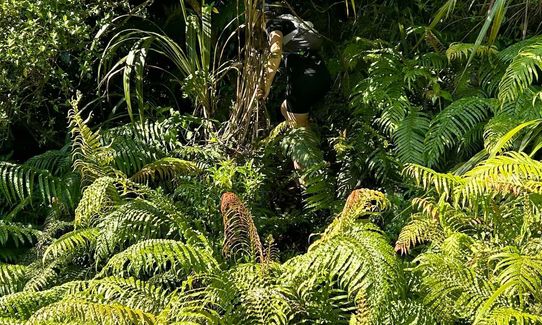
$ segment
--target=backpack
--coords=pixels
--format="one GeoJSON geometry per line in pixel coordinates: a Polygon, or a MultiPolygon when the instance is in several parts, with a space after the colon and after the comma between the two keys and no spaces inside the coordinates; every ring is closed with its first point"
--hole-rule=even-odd
{"type": "Polygon", "coordinates": [[[309,21],[305,21],[296,16],[289,14],[285,14],[278,17],[280,19],[288,20],[294,24],[295,28],[293,31],[288,34],[283,36],[283,44],[285,52],[293,52],[306,50],[315,51],[319,50],[322,46],[323,41],[322,37],[314,27],[313,23],[309,21]]]}

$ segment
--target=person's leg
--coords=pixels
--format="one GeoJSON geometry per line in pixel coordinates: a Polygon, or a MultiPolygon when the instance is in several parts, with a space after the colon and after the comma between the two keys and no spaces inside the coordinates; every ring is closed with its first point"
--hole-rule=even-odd
{"type": "Polygon", "coordinates": [[[284,100],[281,106],[281,112],[287,122],[294,127],[302,127],[309,128],[310,126],[309,117],[309,113],[294,113],[289,111],[288,108],[288,99],[284,100]]]}

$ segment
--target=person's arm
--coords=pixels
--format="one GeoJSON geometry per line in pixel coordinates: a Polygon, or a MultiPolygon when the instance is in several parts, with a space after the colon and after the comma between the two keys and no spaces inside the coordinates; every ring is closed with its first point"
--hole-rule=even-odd
{"type": "Polygon", "coordinates": [[[272,31],[270,34],[270,53],[268,61],[265,66],[265,71],[264,90],[264,99],[268,96],[276,73],[280,65],[282,59],[283,35],[281,31],[272,31]]]}

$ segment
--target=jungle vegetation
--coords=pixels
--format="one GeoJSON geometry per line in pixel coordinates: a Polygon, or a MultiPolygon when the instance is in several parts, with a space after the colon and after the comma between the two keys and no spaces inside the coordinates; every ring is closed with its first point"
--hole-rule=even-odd
{"type": "Polygon", "coordinates": [[[295,13],[312,22],[327,40],[322,53],[333,76],[333,88],[314,111],[311,129],[290,127],[277,114],[284,90],[279,75],[269,99],[263,103],[256,94],[267,52],[257,45],[266,39],[256,19],[261,0],[216,1],[184,0],[151,1],[133,0],[0,0],[0,324],[519,324],[542,324],[542,9],[540,1],[520,0],[467,1],[384,0],[290,1],[295,13]],[[293,169],[292,160],[305,168],[293,169]]]}

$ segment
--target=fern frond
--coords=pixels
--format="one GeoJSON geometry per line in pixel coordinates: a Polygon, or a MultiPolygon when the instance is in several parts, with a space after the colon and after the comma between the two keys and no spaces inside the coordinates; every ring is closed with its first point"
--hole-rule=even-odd
{"type": "Polygon", "coordinates": [[[78,292],[72,292],[69,298],[74,297],[79,297],[85,299],[92,298],[95,302],[108,303],[117,303],[133,309],[139,309],[145,312],[153,314],[157,314],[167,305],[169,298],[169,292],[161,288],[150,283],[133,278],[108,277],[102,279],[89,281],[83,290],[78,292]]]}
{"type": "Polygon", "coordinates": [[[431,121],[425,140],[425,151],[429,167],[433,166],[441,160],[446,151],[458,145],[466,134],[488,118],[493,104],[492,100],[476,97],[466,97],[455,101],[434,117],[431,121]]]}
{"type": "Polygon", "coordinates": [[[0,220],[0,245],[5,245],[9,242],[18,247],[23,245],[28,244],[34,243],[41,234],[39,230],[31,228],[30,226],[25,226],[17,223],[9,222],[5,222],[2,220],[0,220]]]}
{"type": "Polygon", "coordinates": [[[438,324],[438,316],[436,315],[420,301],[410,299],[405,300],[400,300],[391,302],[391,311],[387,313],[387,317],[380,323],[387,325],[399,324],[406,325],[429,325],[438,324]]]}
{"type": "Polygon", "coordinates": [[[401,95],[400,97],[396,99],[393,97],[386,97],[385,100],[386,105],[383,109],[382,115],[375,120],[376,124],[380,126],[385,133],[392,136],[398,129],[400,124],[413,109],[411,104],[405,96],[401,95]],[[394,98],[392,102],[391,98],[394,98]]]}
{"type": "Polygon", "coordinates": [[[538,74],[542,66],[542,39],[538,38],[536,41],[522,48],[520,52],[514,58],[508,67],[499,85],[499,100],[503,103],[513,101],[519,97],[533,82],[539,78],[538,74]]]}
{"type": "Polygon", "coordinates": [[[502,50],[498,53],[498,57],[505,63],[509,63],[514,60],[523,49],[528,47],[532,45],[539,44],[542,40],[542,36],[538,35],[539,36],[534,36],[514,43],[508,47],[502,50]]]}
{"type": "Polygon", "coordinates": [[[390,204],[385,195],[381,192],[373,190],[365,189],[358,189],[351,192],[347,199],[343,209],[341,213],[341,217],[348,218],[356,218],[363,215],[367,213],[377,212],[381,212],[387,209],[390,204]]]}
{"type": "Polygon", "coordinates": [[[324,161],[305,168],[300,172],[301,176],[300,178],[304,184],[304,189],[303,187],[305,208],[311,211],[319,211],[329,209],[333,211],[336,203],[335,196],[334,181],[328,173],[328,164],[324,161]]]}
{"type": "Polygon", "coordinates": [[[29,197],[38,196],[43,203],[49,204],[55,201],[65,202],[72,207],[75,200],[75,195],[70,187],[61,178],[53,176],[49,171],[37,169],[28,165],[19,165],[6,162],[0,162],[0,193],[9,203],[14,204],[23,201],[29,197]]]}
{"type": "Polygon", "coordinates": [[[25,283],[23,290],[30,292],[36,292],[48,289],[54,286],[59,284],[63,280],[62,276],[62,272],[66,270],[64,263],[60,261],[54,261],[43,267],[38,267],[41,265],[33,265],[34,267],[32,271],[30,279],[25,283]]]}
{"type": "Polygon", "coordinates": [[[103,133],[103,141],[106,143],[111,143],[114,148],[114,140],[120,138],[122,142],[126,139],[134,139],[135,141],[150,147],[154,147],[167,154],[173,150],[181,148],[181,144],[178,140],[179,121],[177,116],[172,116],[172,117],[159,121],[146,120],[142,123],[131,123],[118,127],[109,129],[103,133]]]}
{"type": "Polygon", "coordinates": [[[156,323],[155,316],[138,309],[133,309],[116,303],[110,304],[106,304],[98,303],[79,298],[59,301],[41,309],[34,314],[29,320],[30,323],[51,322],[56,322],[63,323],[73,321],[78,321],[90,323],[94,323],[108,325],[119,325],[124,324],[128,325],[135,324],[152,324],[156,323]]]}
{"type": "Polygon", "coordinates": [[[523,255],[513,251],[511,252],[504,252],[496,254],[490,257],[490,260],[497,261],[495,271],[498,275],[497,279],[501,286],[506,286],[507,290],[503,293],[507,296],[517,296],[524,297],[531,295],[538,301],[542,301],[542,257],[536,256],[523,255]]]}
{"type": "Polygon", "coordinates": [[[382,316],[383,311],[379,306],[386,301],[389,301],[401,293],[404,287],[404,279],[394,252],[388,241],[375,226],[369,224],[361,225],[360,225],[342,233],[338,233],[331,237],[325,237],[311,246],[306,254],[293,259],[285,263],[284,267],[288,270],[287,281],[305,286],[318,287],[321,282],[331,279],[333,284],[347,291],[352,303],[356,303],[358,295],[363,295],[371,309],[371,313],[374,322],[382,316]]]}
{"type": "Polygon", "coordinates": [[[351,192],[351,193],[348,197],[341,213],[328,227],[325,231],[322,237],[323,241],[324,239],[346,231],[357,224],[360,218],[377,214],[386,210],[391,205],[383,192],[367,189],[358,189],[351,192]]]}
{"type": "Polygon", "coordinates": [[[20,291],[23,287],[26,281],[28,280],[27,267],[22,265],[16,265],[0,263],[0,296],[5,296],[20,291]]]}
{"type": "Polygon", "coordinates": [[[32,291],[26,291],[14,293],[0,298],[0,317],[12,317],[21,320],[26,320],[32,316],[38,310],[50,304],[58,301],[62,299],[64,295],[74,290],[82,284],[79,282],[69,282],[60,286],[54,287],[48,290],[34,292],[32,291]]]}
{"type": "Polygon", "coordinates": [[[213,257],[209,249],[193,246],[172,240],[147,240],[131,246],[124,251],[113,256],[104,267],[99,275],[103,276],[111,274],[122,276],[130,276],[141,277],[147,275],[154,275],[171,270],[178,276],[186,275],[193,272],[198,273],[210,273],[218,269],[218,263],[213,257]]]}
{"type": "Polygon", "coordinates": [[[446,55],[449,61],[460,60],[468,60],[470,56],[477,57],[481,57],[481,58],[493,56],[497,54],[498,52],[495,46],[491,46],[477,45],[470,43],[452,43],[446,51],[446,55]]]}
{"type": "MultiPolygon", "coordinates": [[[[516,127],[524,122],[521,118],[520,120],[517,115],[502,114],[498,114],[498,115],[490,119],[484,128],[484,147],[490,152],[494,151],[496,146],[507,133],[516,127]]],[[[502,146],[502,150],[508,150],[513,143],[509,142],[502,146]]]]}
{"type": "Polygon", "coordinates": [[[100,232],[98,228],[87,228],[85,229],[78,229],[63,235],[52,243],[45,251],[43,257],[44,263],[50,260],[56,260],[61,258],[66,259],[71,259],[80,255],[85,254],[87,255],[94,251],[97,238],[100,232]]]}
{"type": "Polygon", "coordinates": [[[439,242],[445,239],[443,231],[439,226],[438,221],[434,219],[427,218],[418,214],[414,214],[410,222],[402,228],[395,245],[395,251],[399,252],[402,254],[408,254],[411,248],[423,243],[436,241],[439,242]]]}
{"type": "Polygon", "coordinates": [[[242,319],[249,323],[256,324],[273,324],[277,325],[290,323],[288,321],[293,314],[292,305],[289,289],[276,282],[280,275],[280,270],[276,264],[240,264],[230,271],[228,275],[237,292],[238,298],[241,304],[239,310],[242,314],[242,319]]]}
{"type": "Polygon", "coordinates": [[[489,298],[493,293],[493,288],[488,281],[476,273],[473,269],[468,267],[463,260],[459,260],[452,257],[434,253],[424,253],[414,260],[419,263],[415,270],[422,272],[422,286],[426,292],[424,302],[439,313],[439,317],[444,321],[464,318],[473,320],[477,311],[489,298]]]}
{"type": "Polygon", "coordinates": [[[150,182],[170,180],[180,175],[192,175],[198,172],[199,169],[195,163],[177,158],[166,157],[147,165],[131,177],[132,180],[139,183],[148,183],[150,182]]]}
{"type": "Polygon", "coordinates": [[[405,168],[403,172],[406,175],[413,178],[418,186],[422,186],[426,191],[433,189],[439,194],[444,194],[447,196],[449,196],[454,188],[464,182],[464,181],[461,177],[448,173],[447,174],[435,172],[435,171],[429,168],[413,164],[408,164],[405,168]]]}
{"type": "Polygon", "coordinates": [[[424,164],[424,150],[425,152],[424,140],[430,124],[428,116],[425,113],[416,111],[411,111],[400,123],[396,131],[393,135],[393,140],[396,146],[396,149],[399,160],[403,163],[413,163],[424,164]]]}
{"type": "Polygon", "coordinates": [[[233,312],[234,308],[233,304],[238,300],[238,293],[234,283],[227,274],[220,273],[216,275],[195,277],[185,281],[179,291],[173,294],[167,307],[160,313],[159,318],[160,322],[166,324],[220,324],[228,322],[234,324],[240,322],[242,317],[238,312],[233,312]]]}
{"type": "Polygon", "coordinates": [[[472,252],[471,246],[475,243],[474,239],[466,234],[461,232],[454,232],[451,234],[449,234],[447,238],[440,244],[440,248],[443,254],[457,259],[461,259],[465,260],[472,252]]]}
{"type": "Polygon", "coordinates": [[[72,139],[72,151],[73,167],[81,174],[84,181],[93,181],[98,178],[105,176],[113,176],[117,174],[110,166],[113,160],[113,151],[110,147],[102,145],[102,138],[100,132],[96,132],[92,131],[80,114],[77,106],[82,95],[78,94],[77,98],[72,101],[72,109],[68,112],[69,126],[72,139]]]}
{"type": "Polygon", "coordinates": [[[114,178],[106,177],[102,177],[95,180],[91,185],[86,188],[78,205],[75,211],[75,225],[81,227],[87,227],[94,224],[102,217],[110,211],[120,200],[119,194],[115,185],[116,181],[114,178]]]}
{"type": "Polygon", "coordinates": [[[243,256],[247,256],[253,259],[257,259],[261,262],[265,261],[262,244],[251,214],[239,197],[235,193],[227,192],[222,195],[220,209],[223,217],[224,231],[224,235],[223,252],[226,257],[243,256]]]}
{"type": "Polygon", "coordinates": [[[71,170],[71,159],[68,145],[59,150],[51,150],[39,155],[34,156],[26,161],[24,165],[40,170],[45,170],[49,171],[52,175],[56,176],[60,176],[67,173],[71,170]]]}
{"type": "Polygon", "coordinates": [[[518,152],[507,152],[508,153],[488,159],[471,170],[464,175],[465,179],[464,183],[459,186],[455,189],[455,196],[462,199],[464,203],[467,200],[486,195],[494,195],[499,194],[504,195],[521,193],[522,191],[537,192],[539,187],[536,183],[542,182],[542,163],[531,158],[524,153],[518,152]]]}
{"type": "Polygon", "coordinates": [[[319,139],[317,135],[309,129],[303,128],[295,128],[290,130],[288,134],[283,139],[281,144],[286,154],[293,160],[297,161],[302,167],[309,167],[321,163],[323,160],[323,154],[319,147],[319,139]]]}
{"type": "Polygon", "coordinates": [[[514,308],[508,307],[497,307],[490,312],[486,317],[478,322],[478,324],[489,325],[497,325],[520,324],[537,324],[542,323],[542,316],[535,314],[528,313],[514,308]]]}
{"type": "Polygon", "coordinates": [[[130,245],[147,239],[170,238],[174,238],[186,232],[185,217],[175,210],[165,208],[158,203],[157,200],[146,200],[137,198],[119,207],[113,212],[105,216],[99,225],[100,233],[96,245],[96,260],[100,261],[125,248],[130,245]]]}

